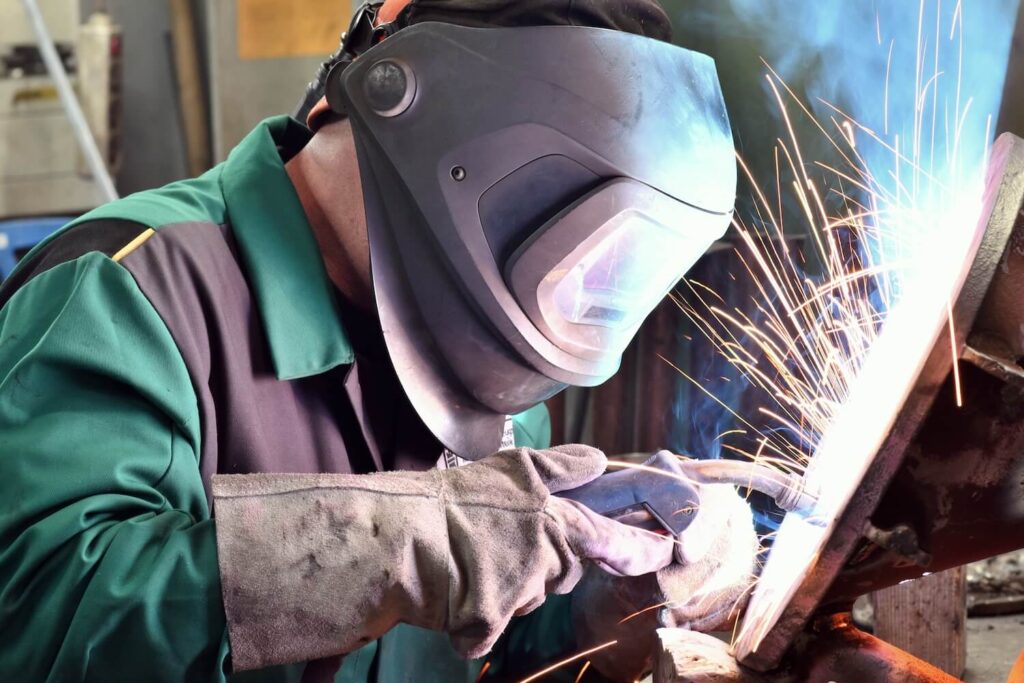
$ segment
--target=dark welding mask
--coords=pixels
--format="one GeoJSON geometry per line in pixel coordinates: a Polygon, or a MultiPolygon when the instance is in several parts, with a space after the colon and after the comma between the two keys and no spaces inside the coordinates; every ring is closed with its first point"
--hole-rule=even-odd
{"type": "Polygon", "coordinates": [[[622,353],[646,316],[729,225],[735,195],[736,173],[731,132],[712,59],[664,42],[613,30],[569,26],[479,29],[429,21],[400,30],[327,78],[326,95],[332,108],[349,116],[357,146],[367,216],[375,297],[388,349],[406,393],[428,427],[454,453],[472,460],[496,451],[506,417],[535,405],[570,385],[594,386],[617,371],[622,353]]]}

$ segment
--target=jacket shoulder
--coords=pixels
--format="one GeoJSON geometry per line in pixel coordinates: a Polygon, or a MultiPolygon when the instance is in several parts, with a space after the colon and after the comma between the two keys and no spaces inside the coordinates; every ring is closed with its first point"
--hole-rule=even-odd
{"type": "Polygon", "coordinates": [[[108,220],[131,221],[155,230],[171,224],[204,222],[223,224],[226,219],[226,208],[220,181],[223,166],[219,165],[196,178],[174,182],[162,187],[136,193],[93,209],[69,224],[68,228],[91,221],[108,220]]]}
{"type": "Polygon", "coordinates": [[[222,166],[217,166],[197,178],[174,182],[159,188],[139,192],[98,207],[72,221],[32,249],[22,260],[12,274],[0,287],[0,308],[4,305],[16,291],[36,276],[60,264],[77,259],[89,253],[98,252],[112,258],[146,230],[157,230],[175,224],[193,223],[224,224],[228,218],[220,182],[222,166]]]}
{"type": "Polygon", "coordinates": [[[77,260],[87,254],[97,252],[112,258],[122,249],[147,228],[143,225],[133,221],[109,219],[98,219],[68,225],[29,252],[18,264],[17,268],[0,286],[0,309],[4,306],[14,294],[39,275],[65,263],[77,260]]]}

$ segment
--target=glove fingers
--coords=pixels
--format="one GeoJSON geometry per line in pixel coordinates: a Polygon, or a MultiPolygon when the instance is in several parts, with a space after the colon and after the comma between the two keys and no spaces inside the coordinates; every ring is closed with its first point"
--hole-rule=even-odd
{"type": "Polygon", "coordinates": [[[606,570],[618,575],[635,576],[656,571],[670,564],[673,556],[674,542],[671,538],[625,525],[597,514],[581,504],[568,499],[550,498],[549,510],[563,520],[567,541],[579,557],[593,561],[606,570]]]}
{"type": "Polygon", "coordinates": [[[541,480],[551,493],[557,493],[579,487],[599,477],[606,470],[607,462],[605,454],[598,449],[578,444],[569,444],[543,450],[524,449],[527,456],[541,480]]]}
{"type": "Polygon", "coordinates": [[[592,562],[598,567],[606,573],[612,576],[620,578],[624,577],[628,575],[618,571],[611,566],[600,560],[592,560],[592,562]]]}
{"type": "MultiPolygon", "coordinates": [[[[662,624],[699,630],[709,630],[725,625],[737,615],[755,580],[755,566],[759,544],[753,525],[751,510],[744,500],[729,486],[709,486],[702,493],[702,509],[715,519],[715,534],[701,558],[689,564],[676,564],[658,573],[659,589],[670,602],[659,617],[662,624]]],[[[684,544],[691,529],[687,529],[682,540],[684,544]]]]}
{"type": "Polygon", "coordinates": [[[680,536],[676,545],[676,558],[679,564],[686,565],[695,564],[702,561],[720,541],[724,529],[731,524],[744,529],[753,528],[752,511],[744,498],[739,495],[732,485],[706,485],[701,488],[701,506],[694,520],[680,536]]]}
{"type": "Polygon", "coordinates": [[[747,580],[711,592],[706,591],[694,595],[682,605],[671,603],[658,611],[658,623],[664,627],[681,628],[704,632],[729,629],[749,599],[753,581],[753,575],[747,580]]]}
{"type": "Polygon", "coordinates": [[[706,557],[720,530],[716,520],[713,515],[707,514],[702,515],[699,510],[691,525],[679,536],[675,549],[676,560],[683,565],[691,565],[699,562],[706,557]]]}

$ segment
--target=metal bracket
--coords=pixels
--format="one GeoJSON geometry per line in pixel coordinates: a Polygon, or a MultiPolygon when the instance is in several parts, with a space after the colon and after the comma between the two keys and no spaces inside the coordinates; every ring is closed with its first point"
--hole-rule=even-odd
{"type": "Polygon", "coordinates": [[[1017,387],[1024,388],[1024,369],[1011,358],[1008,353],[1000,353],[1000,343],[986,335],[975,334],[969,338],[960,355],[960,360],[969,363],[1000,380],[1017,387]]]}
{"type": "Polygon", "coordinates": [[[905,559],[921,567],[927,568],[932,563],[932,556],[920,548],[918,536],[914,529],[905,524],[899,524],[889,529],[881,529],[873,525],[870,521],[865,521],[864,537],[872,543],[905,559]]]}

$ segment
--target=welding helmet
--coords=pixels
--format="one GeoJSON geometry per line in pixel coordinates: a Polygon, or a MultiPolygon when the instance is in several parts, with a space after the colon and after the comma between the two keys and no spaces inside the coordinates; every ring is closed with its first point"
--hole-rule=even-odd
{"type": "Polygon", "coordinates": [[[530,408],[570,385],[596,386],[618,371],[621,354],[646,316],[728,226],[735,197],[736,172],[731,133],[713,61],[706,56],[639,35],[604,29],[574,26],[478,28],[429,21],[405,27],[330,74],[325,87],[330,108],[349,117],[357,147],[365,203],[376,304],[389,353],[409,399],[429,429],[455,454],[473,460],[498,450],[506,416],[530,408]]]}

